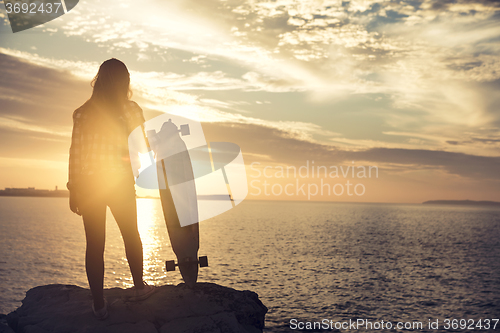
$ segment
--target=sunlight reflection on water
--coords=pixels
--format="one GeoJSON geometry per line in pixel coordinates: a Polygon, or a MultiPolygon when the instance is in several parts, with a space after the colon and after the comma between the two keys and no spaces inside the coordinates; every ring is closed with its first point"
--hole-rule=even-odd
{"type": "MultiPolygon", "coordinates": [[[[426,321],[430,318],[484,318],[500,313],[500,209],[489,208],[415,205],[352,204],[301,202],[258,202],[246,201],[230,211],[200,224],[200,255],[208,255],[210,266],[199,271],[199,282],[211,282],[238,289],[255,291],[269,310],[266,319],[267,332],[289,331],[288,321],[292,318],[307,320],[363,318],[391,320],[402,319],[426,321]]],[[[7,313],[18,307],[27,290],[38,285],[54,283],[75,284],[87,288],[84,264],[85,240],[81,218],[71,213],[64,198],[4,198],[0,202],[0,313],[7,313]]],[[[182,282],[179,271],[165,273],[164,261],[174,259],[159,199],[138,199],[139,227],[144,249],[144,276],[147,281],[156,285],[177,284],[182,282]]],[[[107,288],[133,286],[120,233],[110,213],[108,214],[105,260],[105,284],[107,288]]]]}
{"type": "Polygon", "coordinates": [[[163,230],[162,225],[164,225],[163,214],[161,210],[160,200],[144,199],[137,199],[138,221],[138,225],[143,245],[144,261],[144,279],[148,282],[152,284],[159,280],[164,280],[166,277],[166,272],[162,270],[164,258],[162,258],[162,250],[163,246],[169,246],[170,243],[165,244],[165,230],[163,230]]]}

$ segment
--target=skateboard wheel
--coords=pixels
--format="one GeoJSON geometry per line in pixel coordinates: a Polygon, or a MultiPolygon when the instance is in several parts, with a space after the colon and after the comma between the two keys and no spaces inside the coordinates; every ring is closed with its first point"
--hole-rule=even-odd
{"type": "Polygon", "coordinates": [[[200,267],[208,267],[208,260],[207,256],[201,256],[203,257],[199,257],[199,263],[200,267]]]}
{"type": "Polygon", "coordinates": [[[168,260],[170,261],[166,261],[166,270],[169,271],[175,271],[175,261],[173,260],[168,260]]]}

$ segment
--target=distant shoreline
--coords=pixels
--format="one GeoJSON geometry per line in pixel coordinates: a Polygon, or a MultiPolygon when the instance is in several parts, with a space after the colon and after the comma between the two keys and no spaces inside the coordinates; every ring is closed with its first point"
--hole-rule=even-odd
{"type": "MultiPolygon", "coordinates": [[[[55,190],[40,189],[36,189],[33,187],[29,187],[27,188],[6,188],[0,191],[0,197],[69,197],[69,190],[60,190],[56,188],[55,190]]],[[[159,199],[159,197],[147,196],[136,196],[136,198],[149,199],[159,199]]]]}
{"type": "MultiPolygon", "coordinates": [[[[0,197],[69,197],[69,190],[60,190],[56,188],[55,190],[40,189],[36,189],[33,187],[29,187],[27,188],[6,188],[0,191],[0,197]]],[[[500,207],[500,202],[494,201],[485,201],[463,200],[430,200],[421,203],[423,204],[430,205],[448,205],[471,206],[477,206],[500,207]]],[[[136,198],[145,199],[160,199],[159,197],[149,196],[136,196],[136,198]]],[[[341,202],[344,203],[357,203],[355,202],[341,202]]],[[[260,201],[259,199],[254,201],[260,201]]],[[[390,204],[389,202],[384,204],[390,204]]]]}
{"type": "Polygon", "coordinates": [[[29,187],[27,188],[5,188],[4,190],[0,190],[0,196],[19,197],[69,197],[69,190],[58,190],[56,186],[56,190],[36,189],[33,187],[29,187]]]}
{"type": "Polygon", "coordinates": [[[500,202],[492,201],[485,201],[463,200],[429,200],[431,201],[426,201],[422,203],[425,204],[435,204],[454,205],[475,206],[495,206],[500,207],[500,202]]]}

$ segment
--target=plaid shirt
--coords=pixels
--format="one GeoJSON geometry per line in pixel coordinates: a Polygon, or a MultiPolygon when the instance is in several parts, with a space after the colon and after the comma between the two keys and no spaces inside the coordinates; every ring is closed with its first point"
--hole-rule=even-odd
{"type": "Polygon", "coordinates": [[[82,176],[97,174],[128,174],[132,175],[132,171],[128,147],[128,136],[132,130],[145,122],[142,110],[135,102],[130,101],[123,114],[118,121],[118,131],[114,130],[106,131],[106,124],[100,124],[99,128],[104,128],[105,130],[98,131],[96,126],[87,126],[91,120],[89,116],[91,106],[88,102],[78,109],[73,113],[73,124],[72,141],[70,149],[69,166],[69,181],[67,185],[68,189],[74,189],[79,183],[82,176]]]}

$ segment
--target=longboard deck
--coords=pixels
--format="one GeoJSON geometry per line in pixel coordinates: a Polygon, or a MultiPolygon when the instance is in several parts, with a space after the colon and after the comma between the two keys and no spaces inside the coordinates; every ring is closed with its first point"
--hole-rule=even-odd
{"type": "Polygon", "coordinates": [[[192,224],[187,226],[181,227],[171,191],[168,185],[168,179],[164,161],[157,162],[157,167],[158,177],[164,177],[166,185],[166,189],[159,189],[162,208],[171,244],[173,250],[176,256],[181,274],[184,281],[188,286],[192,287],[196,283],[198,274],[198,261],[199,239],[199,223],[192,224]]]}
{"type": "MultiPolygon", "coordinates": [[[[170,118],[168,122],[164,122],[159,133],[154,130],[149,130],[147,136],[143,126],[142,131],[148,148],[152,148],[157,157],[156,164],[157,177],[162,208],[172,248],[177,258],[177,265],[186,284],[191,287],[196,283],[198,274],[199,226],[197,201],[192,164],[186,145],[180,137],[179,132],[183,135],[190,135],[189,125],[181,125],[180,131],[170,118]],[[179,209],[183,223],[180,223],[179,209]],[[169,185],[173,186],[173,191],[169,185]]],[[[209,265],[204,257],[203,266],[209,265]]]]}

